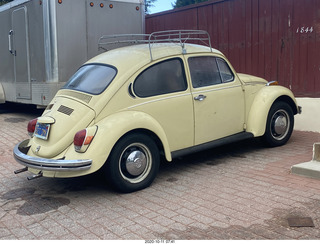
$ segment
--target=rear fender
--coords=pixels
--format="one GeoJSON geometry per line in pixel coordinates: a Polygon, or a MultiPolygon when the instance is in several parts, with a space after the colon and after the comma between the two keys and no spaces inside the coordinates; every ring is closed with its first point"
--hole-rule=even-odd
{"type": "Polygon", "coordinates": [[[257,137],[264,135],[266,127],[266,123],[269,111],[271,107],[276,101],[281,100],[286,102],[291,106],[295,115],[297,112],[297,106],[296,101],[292,92],[288,89],[284,87],[280,86],[264,86],[258,93],[255,97],[249,112],[248,117],[246,131],[253,133],[254,136],[257,137]]]}
{"type": "MultiPolygon", "coordinates": [[[[65,159],[92,159],[93,163],[89,171],[84,172],[84,174],[92,173],[98,170],[103,166],[117,141],[126,134],[132,131],[144,129],[143,130],[149,131],[156,135],[161,142],[164,150],[165,156],[168,161],[172,160],[170,148],[164,131],[159,123],[149,115],[141,112],[131,111],[124,111],[111,115],[96,123],[98,129],[90,145],[85,153],[79,153],[75,152],[73,143],[65,154],[65,159]]],[[[68,173],[62,172],[57,172],[55,177],[72,177],[68,171],[68,173]]],[[[76,173],[78,177],[80,173],[76,173]]]]}

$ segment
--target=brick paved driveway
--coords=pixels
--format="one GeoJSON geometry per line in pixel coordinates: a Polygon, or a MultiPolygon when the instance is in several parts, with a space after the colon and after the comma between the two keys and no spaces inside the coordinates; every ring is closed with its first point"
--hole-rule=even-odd
{"type": "Polygon", "coordinates": [[[31,181],[26,180],[27,172],[14,176],[13,171],[22,167],[13,160],[12,149],[16,143],[27,137],[26,129],[27,121],[40,113],[24,106],[0,106],[0,239],[167,239],[320,239],[320,181],[296,176],[290,174],[290,167],[295,164],[312,160],[312,143],[320,141],[320,134],[295,131],[287,145],[279,148],[265,148],[255,139],[214,149],[181,158],[170,164],[163,164],[155,181],[148,189],[130,194],[121,194],[113,192],[103,181],[99,174],[73,179],[58,179],[42,178],[31,181]],[[315,227],[290,228],[287,221],[288,217],[312,217],[315,227]]]}

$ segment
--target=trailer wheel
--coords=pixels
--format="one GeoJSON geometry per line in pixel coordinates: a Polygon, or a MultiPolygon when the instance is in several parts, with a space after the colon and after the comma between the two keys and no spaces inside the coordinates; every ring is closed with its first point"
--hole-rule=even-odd
{"type": "Polygon", "coordinates": [[[267,118],[266,129],[265,133],[263,138],[267,145],[272,147],[284,145],[288,141],[291,136],[293,130],[294,122],[294,117],[292,109],[287,103],[283,102],[276,102],[271,107],[267,118]]]}
{"type": "Polygon", "coordinates": [[[151,185],[158,172],[160,161],[159,151],[157,146],[151,138],[143,134],[130,134],[119,140],[113,149],[107,161],[105,171],[107,179],[116,190],[127,193],[143,189],[151,185]]]}

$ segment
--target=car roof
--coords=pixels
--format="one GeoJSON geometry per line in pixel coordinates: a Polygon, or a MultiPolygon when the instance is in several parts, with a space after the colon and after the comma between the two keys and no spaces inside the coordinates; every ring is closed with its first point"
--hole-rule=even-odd
{"type": "Polygon", "coordinates": [[[211,53],[220,55],[224,55],[220,51],[206,46],[194,44],[184,44],[184,50],[180,44],[174,43],[156,43],[151,45],[147,44],[141,44],[129,46],[124,47],[111,50],[103,53],[89,60],[86,64],[93,63],[99,63],[114,66],[119,70],[123,69],[127,70],[132,68],[136,70],[141,67],[153,61],[163,59],[163,58],[175,56],[183,54],[189,54],[200,53],[198,54],[211,53]]]}

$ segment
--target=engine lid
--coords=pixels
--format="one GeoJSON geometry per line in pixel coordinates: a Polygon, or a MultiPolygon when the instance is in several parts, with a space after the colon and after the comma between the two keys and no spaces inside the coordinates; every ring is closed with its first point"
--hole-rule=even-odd
{"type": "Polygon", "coordinates": [[[34,136],[31,141],[31,150],[34,155],[46,158],[53,158],[65,151],[73,142],[74,136],[77,132],[87,127],[95,119],[95,111],[86,105],[68,97],[55,97],[53,105],[50,106],[49,110],[45,110],[42,116],[38,118],[38,120],[34,136]]]}

